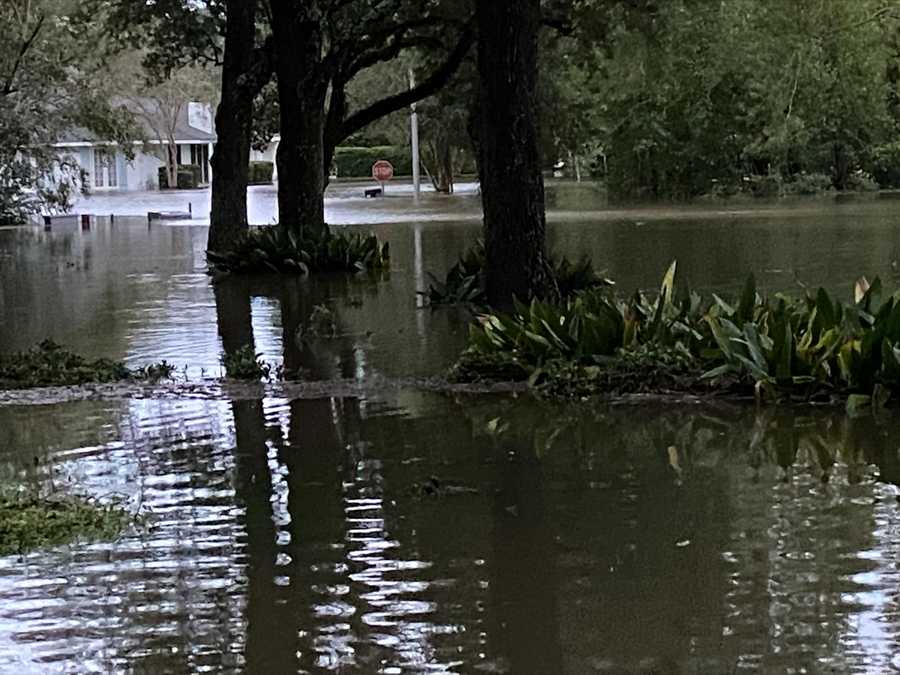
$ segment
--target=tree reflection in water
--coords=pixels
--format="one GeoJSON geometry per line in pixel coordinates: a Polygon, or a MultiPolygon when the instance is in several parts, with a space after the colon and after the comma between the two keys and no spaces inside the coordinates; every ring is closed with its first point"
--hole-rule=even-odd
{"type": "MultiPolygon", "coordinates": [[[[885,533],[896,526],[895,504],[871,480],[900,482],[899,430],[892,421],[855,420],[816,411],[757,410],[731,406],[554,407],[524,400],[465,398],[455,404],[445,397],[403,394],[394,406],[358,399],[234,402],[233,414],[237,431],[236,486],[246,512],[248,571],[247,665],[255,671],[411,669],[466,669],[477,663],[489,669],[517,673],[607,671],[812,667],[851,669],[866,648],[868,663],[889,664],[898,631],[896,575],[878,561],[890,555],[885,533]],[[449,475],[480,491],[474,496],[429,501],[409,489],[434,474],[449,475]]],[[[330,376],[354,376],[353,350],[292,345],[284,328],[285,364],[330,376]]],[[[284,326],[294,326],[305,311],[287,294],[281,309],[284,326]]],[[[224,323],[240,328],[222,341],[246,340],[249,311],[224,323]]]]}

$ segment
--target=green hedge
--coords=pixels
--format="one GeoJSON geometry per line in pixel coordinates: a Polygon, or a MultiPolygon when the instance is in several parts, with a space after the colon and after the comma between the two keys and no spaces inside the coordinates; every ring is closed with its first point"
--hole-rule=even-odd
{"type": "Polygon", "coordinates": [[[377,146],[375,147],[340,147],[335,150],[335,161],[338,178],[370,178],[372,174],[372,165],[379,160],[388,160],[393,165],[395,176],[407,176],[412,174],[412,165],[410,151],[406,146],[377,146]]]}
{"type": "Polygon", "coordinates": [[[871,172],[881,188],[900,188],[900,140],[894,142],[875,147],[872,151],[871,172]]]}
{"type": "MultiPolygon", "coordinates": [[[[202,183],[202,171],[200,166],[196,165],[179,165],[178,170],[177,189],[195,189],[202,183]]],[[[167,168],[164,166],[158,168],[158,174],[159,186],[161,190],[169,189],[167,168]]]]}
{"type": "Polygon", "coordinates": [[[251,161],[249,167],[249,181],[250,185],[269,184],[273,183],[274,167],[274,163],[267,161],[251,161]]]}

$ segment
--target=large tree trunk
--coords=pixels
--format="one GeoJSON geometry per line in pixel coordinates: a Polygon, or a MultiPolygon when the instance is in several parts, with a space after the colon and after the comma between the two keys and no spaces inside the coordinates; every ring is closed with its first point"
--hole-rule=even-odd
{"type": "Polygon", "coordinates": [[[494,307],[509,307],[514,296],[523,301],[536,297],[554,297],[558,292],[546,254],[544,190],[538,139],[537,108],[537,67],[540,0],[478,0],[480,98],[478,139],[479,169],[483,199],[486,258],[486,287],[488,300],[494,307]]]}
{"type": "Polygon", "coordinates": [[[247,229],[247,187],[248,183],[253,100],[257,92],[253,84],[248,83],[248,77],[254,66],[254,47],[256,12],[256,3],[243,0],[228,0],[224,58],[222,73],[222,94],[215,118],[217,142],[211,161],[212,172],[210,228],[208,239],[208,250],[219,251],[229,248],[247,229]]]}
{"type": "Polygon", "coordinates": [[[278,201],[280,226],[301,236],[320,236],[324,230],[325,151],[324,138],[326,117],[325,104],[328,84],[322,61],[323,41],[320,10],[315,0],[306,1],[302,9],[293,0],[271,0],[275,49],[275,66],[278,83],[280,114],[280,141],[276,158],[279,180],[278,201]]]}
{"type": "Polygon", "coordinates": [[[302,236],[319,236],[325,230],[324,207],[325,175],[323,170],[324,160],[323,132],[324,126],[324,97],[309,101],[304,94],[301,98],[287,94],[292,100],[288,106],[283,98],[281,104],[281,137],[277,154],[279,184],[278,199],[280,225],[302,236]]]}

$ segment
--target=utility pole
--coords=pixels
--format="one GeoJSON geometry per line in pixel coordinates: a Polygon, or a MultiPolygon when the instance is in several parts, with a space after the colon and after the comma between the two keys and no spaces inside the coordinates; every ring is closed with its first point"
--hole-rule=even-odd
{"type": "MultiPolygon", "coordinates": [[[[416,103],[411,103],[411,141],[413,182],[415,198],[419,199],[421,188],[420,165],[419,138],[418,121],[416,107],[416,103]]],[[[410,89],[415,89],[415,78],[412,68],[408,70],[410,89]]]]}

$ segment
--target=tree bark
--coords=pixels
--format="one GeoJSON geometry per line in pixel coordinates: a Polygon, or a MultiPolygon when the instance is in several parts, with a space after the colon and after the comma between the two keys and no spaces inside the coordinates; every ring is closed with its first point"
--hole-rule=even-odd
{"type": "Polygon", "coordinates": [[[281,104],[281,138],[277,153],[278,175],[279,188],[278,193],[279,219],[280,225],[300,236],[318,237],[325,231],[324,196],[326,185],[324,167],[325,157],[323,140],[324,120],[324,98],[307,93],[300,97],[290,95],[291,105],[281,104]]]}
{"type": "Polygon", "coordinates": [[[178,189],[178,161],[177,157],[178,149],[174,133],[170,132],[167,137],[167,144],[164,150],[166,159],[167,182],[169,189],[178,189]]]}
{"type": "Polygon", "coordinates": [[[279,183],[278,200],[280,225],[300,237],[321,236],[326,227],[324,219],[325,159],[324,137],[326,118],[325,108],[328,80],[323,62],[323,42],[321,10],[315,0],[300,4],[294,0],[271,0],[273,34],[280,109],[280,142],[277,153],[279,183]]]}
{"type": "Polygon", "coordinates": [[[844,145],[840,141],[833,142],[832,151],[833,160],[832,171],[832,181],[835,189],[842,190],[846,189],[850,172],[850,161],[844,145]]]}
{"type": "Polygon", "coordinates": [[[450,139],[447,135],[443,135],[439,142],[437,172],[437,178],[439,185],[436,189],[440,192],[451,195],[454,191],[454,178],[453,147],[450,139]]]}
{"type": "Polygon", "coordinates": [[[514,297],[524,301],[537,297],[556,297],[558,293],[546,252],[544,189],[538,138],[537,103],[537,78],[538,34],[541,21],[540,0],[479,0],[477,8],[479,35],[478,63],[480,80],[478,118],[478,158],[484,213],[484,232],[486,255],[486,290],[489,303],[497,308],[509,307],[514,297]]]}
{"type": "Polygon", "coordinates": [[[249,76],[255,65],[255,37],[256,3],[243,0],[228,0],[226,26],[224,58],[222,70],[222,94],[215,118],[217,144],[211,160],[212,171],[210,229],[207,249],[217,251],[227,249],[248,229],[247,212],[247,192],[251,138],[253,102],[256,92],[249,76]]]}

